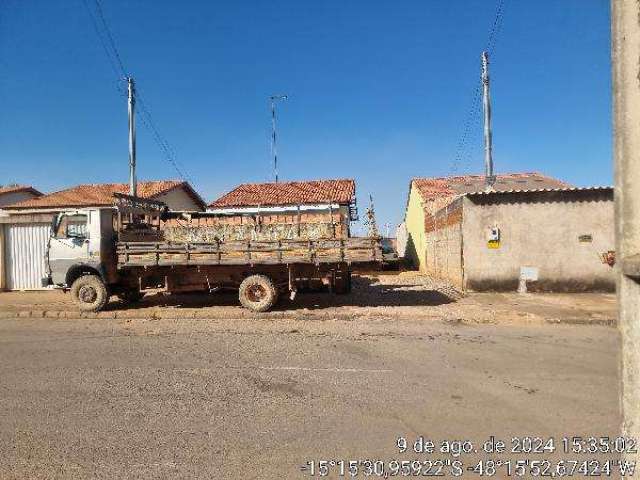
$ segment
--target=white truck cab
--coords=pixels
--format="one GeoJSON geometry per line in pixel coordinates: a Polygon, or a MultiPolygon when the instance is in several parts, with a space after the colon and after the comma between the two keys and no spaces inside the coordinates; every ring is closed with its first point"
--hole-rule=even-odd
{"type": "Polygon", "coordinates": [[[75,281],[82,276],[92,275],[98,277],[106,285],[114,281],[116,273],[115,254],[114,207],[105,208],[90,208],[64,212],[60,213],[53,219],[46,260],[48,273],[48,278],[44,279],[44,283],[64,288],[72,288],[75,281]]]}

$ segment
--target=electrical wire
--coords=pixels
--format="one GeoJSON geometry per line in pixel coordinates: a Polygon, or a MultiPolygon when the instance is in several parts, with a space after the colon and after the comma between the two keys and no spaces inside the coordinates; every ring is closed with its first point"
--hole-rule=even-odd
{"type": "Polygon", "coordinates": [[[115,61],[103,33],[100,28],[96,17],[94,13],[91,9],[89,5],[88,0],[82,0],[88,13],[97,36],[102,47],[109,62],[112,69],[117,77],[121,77],[121,72],[118,67],[118,65],[115,61]]]}
{"type": "Polygon", "coordinates": [[[124,77],[128,76],[125,68],[114,39],[110,29],[108,25],[101,5],[100,0],[94,0],[96,7],[98,13],[102,23],[108,39],[110,45],[118,65],[120,67],[120,71],[124,77]]]}
{"type": "MultiPolygon", "coordinates": [[[[114,73],[118,76],[120,80],[124,80],[130,76],[125,66],[111,30],[105,16],[100,0],[94,0],[96,15],[89,5],[88,0],[83,0],[85,6],[92,21],[93,26],[114,73]]],[[[155,142],[164,154],[166,160],[173,168],[182,180],[187,181],[195,188],[195,184],[192,178],[186,172],[185,167],[180,167],[175,152],[166,139],[160,132],[158,127],[141,95],[139,86],[136,86],[136,99],[139,106],[140,118],[145,126],[149,129],[155,142]]]]}
{"type": "MultiPolygon", "coordinates": [[[[471,103],[466,116],[461,136],[457,144],[454,159],[451,164],[450,169],[450,173],[456,173],[465,159],[470,160],[471,155],[471,151],[469,147],[469,139],[472,127],[475,126],[475,120],[479,118],[480,111],[482,86],[481,81],[478,81],[473,91],[471,103]]],[[[498,0],[494,20],[488,34],[485,50],[493,60],[495,50],[496,42],[502,26],[503,22],[506,0],[498,0]]]]}
{"type": "Polygon", "coordinates": [[[175,152],[166,139],[162,136],[153,120],[153,119],[150,111],[139,92],[137,96],[141,120],[150,131],[154,140],[160,149],[164,152],[166,160],[171,164],[174,169],[182,179],[188,181],[195,189],[195,183],[189,174],[184,169],[184,167],[180,167],[175,152]]]}
{"type": "Polygon", "coordinates": [[[493,24],[490,31],[487,43],[485,50],[486,51],[493,56],[495,52],[496,39],[501,29],[503,21],[505,2],[505,0],[500,0],[497,7],[495,16],[493,24]]]}

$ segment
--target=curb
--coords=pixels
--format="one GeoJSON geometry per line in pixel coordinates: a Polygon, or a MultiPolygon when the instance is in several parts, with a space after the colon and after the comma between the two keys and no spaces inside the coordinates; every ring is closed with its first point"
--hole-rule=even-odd
{"type": "MultiPolygon", "coordinates": [[[[81,312],[73,310],[52,310],[27,309],[18,311],[7,311],[0,310],[0,319],[65,319],[74,320],[91,319],[114,320],[225,320],[233,319],[262,321],[285,320],[344,321],[348,322],[358,319],[384,319],[390,321],[406,318],[406,315],[393,312],[387,312],[380,314],[370,312],[326,313],[321,310],[300,310],[259,313],[250,312],[243,309],[233,313],[227,312],[204,311],[200,309],[196,309],[179,311],[158,309],[142,313],[137,309],[96,312],[81,312]]],[[[618,324],[616,318],[603,318],[595,319],[573,318],[562,319],[554,318],[546,318],[540,324],[554,325],[597,326],[614,327],[618,324]]],[[[482,323],[472,322],[468,319],[438,315],[422,315],[412,319],[417,320],[438,320],[450,326],[471,325],[482,325],[482,323]]]]}
{"type": "MultiPolygon", "coordinates": [[[[317,320],[335,320],[348,321],[359,318],[381,317],[370,312],[361,314],[353,312],[349,313],[324,313],[320,310],[316,311],[279,311],[263,313],[254,313],[245,311],[217,313],[217,312],[197,310],[187,311],[158,310],[141,313],[136,310],[131,310],[94,312],[81,312],[70,310],[29,310],[15,311],[0,311],[0,319],[39,319],[43,318],[54,319],[95,319],[128,320],[140,319],[155,320],[216,320],[241,319],[262,321],[277,320],[303,320],[307,318],[317,320]]],[[[399,314],[386,312],[383,316],[390,320],[401,318],[399,314]]]]}

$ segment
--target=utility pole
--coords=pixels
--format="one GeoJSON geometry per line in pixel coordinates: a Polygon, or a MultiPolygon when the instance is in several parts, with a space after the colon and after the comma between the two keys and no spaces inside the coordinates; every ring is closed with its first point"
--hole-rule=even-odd
{"type": "MultiPolygon", "coordinates": [[[[640,27],[638,20],[640,13],[640,4],[632,0],[611,0],[612,42],[611,54],[613,79],[613,119],[615,190],[616,256],[618,309],[618,325],[621,335],[620,377],[621,383],[621,403],[623,418],[622,433],[625,437],[634,438],[640,437],[640,317],[640,229],[637,222],[640,217],[640,87],[638,83],[638,75],[640,52],[640,27]]],[[[640,453],[636,450],[624,453],[625,460],[640,462],[640,453]]]]}
{"type": "Polygon", "coordinates": [[[484,127],[485,173],[486,184],[487,188],[492,188],[495,181],[493,169],[492,144],[491,115],[490,90],[490,83],[488,67],[489,62],[487,51],[482,51],[482,75],[483,97],[484,127]]]}
{"type": "Polygon", "coordinates": [[[278,180],[277,148],[276,125],[276,101],[280,100],[284,101],[288,98],[287,95],[270,95],[271,109],[272,125],[271,148],[271,154],[273,158],[273,162],[275,181],[277,184],[278,180]]]}
{"type": "Polygon", "coordinates": [[[135,126],[135,86],[133,77],[127,77],[128,91],[128,116],[129,138],[129,167],[130,171],[129,178],[129,194],[132,196],[137,196],[136,160],[136,149],[135,126]]]}

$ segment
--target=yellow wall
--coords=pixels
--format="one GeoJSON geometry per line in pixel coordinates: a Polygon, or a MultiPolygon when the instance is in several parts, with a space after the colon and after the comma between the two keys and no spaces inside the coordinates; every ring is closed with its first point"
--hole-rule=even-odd
{"type": "Polygon", "coordinates": [[[425,240],[423,200],[412,181],[410,189],[409,199],[405,216],[405,221],[407,232],[407,241],[406,256],[414,265],[423,271],[426,269],[426,259],[425,240]]]}

